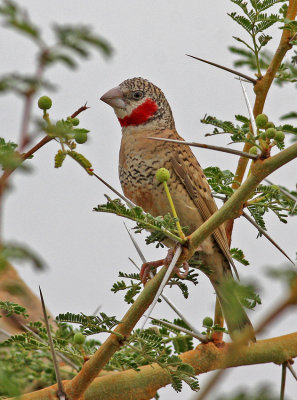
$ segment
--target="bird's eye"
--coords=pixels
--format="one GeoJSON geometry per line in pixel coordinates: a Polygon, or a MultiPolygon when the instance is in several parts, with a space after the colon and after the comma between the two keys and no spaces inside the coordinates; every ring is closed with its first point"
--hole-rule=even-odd
{"type": "Polygon", "coordinates": [[[141,91],[135,91],[133,94],[133,99],[138,100],[143,98],[143,92],[141,91]]]}

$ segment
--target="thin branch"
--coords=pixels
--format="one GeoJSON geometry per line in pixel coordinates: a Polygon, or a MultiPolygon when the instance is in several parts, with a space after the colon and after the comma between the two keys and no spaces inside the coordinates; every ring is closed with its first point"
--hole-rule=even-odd
{"type": "MultiPolygon", "coordinates": [[[[33,98],[36,93],[36,89],[31,88],[25,95],[25,103],[22,122],[21,125],[21,133],[20,140],[19,151],[22,152],[26,146],[31,142],[31,138],[28,135],[28,131],[30,120],[32,106],[33,98]]],[[[36,82],[41,79],[45,66],[45,61],[47,57],[48,49],[44,49],[39,57],[39,61],[35,75],[36,82]]]]}
{"type": "Polygon", "coordinates": [[[107,187],[123,200],[130,208],[132,208],[136,206],[127,198],[119,192],[109,184],[93,171],[93,175],[107,187]]]}
{"type": "Polygon", "coordinates": [[[82,112],[90,108],[91,107],[87,106],[87,101],[84,105],[84,106],[81,107],[77,110],[71,115],[71,118],[74,118],[82,112]]]}
{"type": "Polygon", "coordinates": [[[200,390],[198,395],[196,398],[196,400],[203,400],[207,399],[208,394],[213,390],[215,386],[222,377],[226,374],[227,370],[225,369],[220,369],[216,371],[207,382],[205,386],[200,390]]]}
{"type": "Polygon", "coordinates": [[[290,361],[287,361],[286,365],[289,370],[290,371],[292,375],[295,379],[297,382],[297,375],[295,371],[290,363],[290,361]]]}
{"type": "MultiPolygon", "coordinates": [[[[29,151],[25,153],[20,156],[21,163],[27,159],[32,155],[38,150],[53,139],[52,137],[46,136],[43,139],[31,149],[29,151]]],[[[1,197],[3,193],[7,183],[7,180],[9,177],[18,167],[13,168],[5,170],[3,174],[0,179],[0,197],[1,197]]]]}
{"type": "Polygon", "coordinates": [[[251,82],[255,85],[257,81],[256,79],[252,78],[245,74],[239,72],[230,68],[223,66],[219,64],[208,61],[204,59],[199,58],[188,54],[185,55],[192,58],[193,58],[208,64],[212,65],[216,67],[224,70],[231,73],[243,78],[251,82]]]}
{"type": "MultiPolygon", "coordinates": [[[[254,89],[256,96],[253,111],[254,116],[256,116],[261,113],[262,113],[267,95],[277,72],[288,50],[290,50],[292,46],[289,42],[290,42],[290,30],[284,29],[277,49],[272,59],[270,64],[263,77],[257,80],[254,89]]],[[[248,162],[246,158],[241,157],[238,162],[237,168],[235,174],[237,183],[233,183],[233,188],[236,189],[239,187],[243,179],[248,162]]],[[[290,0],[286,16],[286,18],[291,20],[295,20],[296,15],[297,11],[297,4],[296,0],[290,0]]],[[[244,152],[248,152],[252,145],[251,143],[246,142],[243,149],[244,152]]],[[[228,229],[232,231],[232,226],[228,229]]]]}
{"type": "Polygon", "coordinates": [[[286,368],[286,363],[283,363],[282,366],[281,384],[280,395],[280,400],[284,400],[285,392],[286,376],[287,366],[286,368]]]}
{"type": "Polygon", "coordinates": [[[213,145],[197,143],[198,142],[189,142],[172,139],[155,137],[149,137],[145,138],[148,139],[162,141],[175,143],[183,145],[187,145],[195,147],[203,148],[227,153],[232,154],[243,157],[249,158],[254,160],[258,159],[258,156],[237,150],[213,145]]]}
{"type": "MultiPolygon", "coordinates": [[[[165,321],[156,318],[150,317],[149,318],[149,319],[154,320],[165,325],[169,327],[177,330],[195,338],[204,343],[208,343],[209,341],[206,336],[205,336],[201,334],[198,335],[194,332],[175,324],[165,321]],[[203,340],[200,339],[204,338],[203,339],[203,340]]],[[[144,316],[146,317],[145,314],[144,316]]]]}
{"type": "Polygon", "coordinates": [[[159,287],[151,305],[148,312],[144,322],[141,327],[141,329],[144,329],[144,327],[154,308],[158,300],[158,299],[167,283],[168,280],[182,252],[182,249],[180,245],[178,245],[175,251],[175,253],[171,262],[167,269],[164,277],[159,287]]]}
{"type": "Polygon", "coordinates": [[[40,297],[44,316],[44,320],[47,332],[52,358],[58,387],[57,396],[58,396],[60,400],[64,400],[66,399],[66,395],[63,386],[58,363],[56,356],[55,350],[50,328],[49,324],[43,296],[40,286],[39,287],[40,297]]]}
{"type": "Polygon", "coordinates": [[[289,306],[292,304],[290,303],[287,298],[285,301],[278,305],[276,309],[272,310],[270,314],[266,315],[261,321],[261,322],[255,330],[255,335],[262,331],[275,319],[289,306]]]}
{"type": "Polygon", "coordinates": [[[257,224],[247,213],[243,211],[242,214],[242,216],[246,218],[253,226],[257,228],[259,232],[269,240],[284,256],[295,266],[295,264],[292,260],[278,244],[268,235],[266,231],[257,224]]]}
{"type": "MultiPolygon", "coordinates": [[[[30,157],[42,147],[46,144],[53,140],[53,137],[47,136],[45,136],[41,141],[34,146],[28,151],[27,152],[20,155],[20,159],[21,163],[28,159],[30,157]]],[[[3,174],[0,179],[0,197],[1,197],[3,193],[7,183],[7,180],[9,177],[18,167],[13,168],[5,170],[3,174]]],[[[71,117],[73,118],[73,116],[77,115],[89,108],[84,105],[74,112],[71,117]]]]}

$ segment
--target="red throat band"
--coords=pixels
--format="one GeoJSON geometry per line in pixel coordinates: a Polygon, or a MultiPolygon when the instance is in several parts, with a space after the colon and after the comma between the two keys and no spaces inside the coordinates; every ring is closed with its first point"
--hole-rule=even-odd
{"type": "Polygon", "coordinates": [[[126,116],[123,118],[118,118],[119,122],[122,127],[132,126],[136,126],[144,123],[151,117],[155,114],[158,109],[157,105],[152,99],[148,98],[148,99],[131,112],[131,114],[126,116]]]}

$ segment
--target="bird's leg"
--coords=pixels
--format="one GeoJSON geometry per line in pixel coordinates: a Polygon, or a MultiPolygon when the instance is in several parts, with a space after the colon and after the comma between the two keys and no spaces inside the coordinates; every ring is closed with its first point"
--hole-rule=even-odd
{"type": "Polygon", "coordinates": [[[174,249],[169,249],[168,252],[167,256],[163,259],[158,260],[150,262],[143,263],[142,268],[141,266],[140,275],[141,281],[144,285],[148,279],[151,270],[164,265],[168,266],[172,260],[174,253],[174,249]]]}
{"type": "Polygon", "coordinates": [[[181,265],[183,265],[184,272],[181,272],[179,267],[175,266],[173,270],[178,277],[182,279],[184,279],[187,275],[189,270],[189,266],[188,262],[185,262],[181,265]]]}
{"type": "MultiPolygon", "coordinates": [[[[168,252],[167,256],[163,259],[158,260],[150,262],[143,263],[140,273],[140,274],[141,281],[144,285],[147,281],[151,270],[164,265],[168,267],[170,264],[173,258],[174,254],[174,249],[169,249],[168,252]]],[[[189,266],[187,262],[183,262],[184,273],[180,272],[180,268],[176,266],[175,266],[173,270],[178,277],[183,279],[187,276],[189,268],[189,266]]]]}

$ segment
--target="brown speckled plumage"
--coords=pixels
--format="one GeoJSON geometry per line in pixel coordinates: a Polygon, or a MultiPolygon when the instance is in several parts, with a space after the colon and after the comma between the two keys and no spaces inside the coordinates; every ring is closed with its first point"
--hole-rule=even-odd
{"type": "MultiPolygon", "coordinates": [[[[162,91],[151,83],[141,78],[132,78],[121,83],[119,87],[123,93],[123,97],[129,112],[148,99],[152,99],[158,106],[157,112],[142,124],[134,126],[123,127],[119,161],[119,176],[124,193],[128,198],[148,212],[155,216],[164,215],[171,210],[162,184],[158,183],[155,177],[155,173],[159,168],[164,167],[170,171],[171,177],[168,184],[181,225],[189,227],[189,234],[196,229],[218,209],[212,196],[211,191],[202,169],[189,147],[167,142],[163,142],[146,139],[150,136],[183,140],[176,131],[174,121],[170,107],[162,91]],[[134,100],[133,95],[136,91],[141,91],[144,96],[139,100],[134,100]]],[[[228,309],[228,302],[221,290],[221,281],[233,279],[230,266],[231,259],[224,227],[222,226],[202,243],[197,252],[200,258],[206,266],[210,267],[212,272],[208,275],[219,297],[228,327],[231,333],[251,324],[243,308],[236,298],[236,309],[240,314],[235,317],[228,309]]],[[[117,115],[125,111],[114,109],[117,115]]]]}

